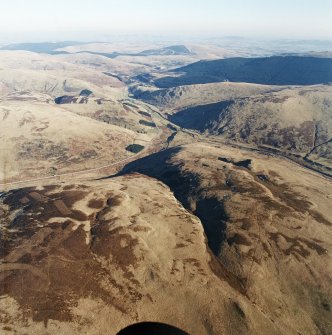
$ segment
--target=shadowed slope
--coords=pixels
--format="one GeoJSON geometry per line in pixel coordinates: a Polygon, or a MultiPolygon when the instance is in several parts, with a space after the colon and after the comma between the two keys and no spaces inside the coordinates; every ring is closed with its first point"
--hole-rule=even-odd
{"type": "Polygon", "coordinates": [[[243,82],[274,85],[311,85],[315,84],[328,83],[332,81],[332,58],[298,57],[300,56],[273,56],[275,57],[253,58],[233,58],[209,61],[200,61],[190,65],[176,69],[175,72],[179,74],[179,77],[166,77],[155,80],[156,86],[163,88],[193,84],[201,84],[225,81],[238,82],[243,82]]]}

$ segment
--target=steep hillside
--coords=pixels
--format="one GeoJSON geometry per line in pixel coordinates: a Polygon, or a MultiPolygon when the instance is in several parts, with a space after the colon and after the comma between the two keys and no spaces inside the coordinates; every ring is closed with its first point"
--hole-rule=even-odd
{"type": "Polygon", "coordinates": [[[218,103],[188,108],[169,117],[171,121],[183,127],[195,129],[204,132],[229,140],[273,148],[293,153],[327,166],[332,167],[332,86],[313,86],[306,88],[291,88],[276,92],[266,93],[251,97],[222,101],[218,103]]]}
{"type": "MultiPolygon", "coordinates": [[[[208,245],[218,259],[216,266],[219,272],[228,283],[238,291],[239,297],[243,297],[264,314],[273,325],[267,333],[294,334],[331,334],[331,303],[332,293],[330,284],[332,223],[330,219],[332,214],[330,205],[332,190],[331,181],[287,161],[222,146],[214,147],[210,145],[192,144],[184,147],[171,149],[131,163],[124,169],[124,173],[136,171],[158,178],[167,184],[186,208],[200,218],[207,238],[208,245]]],[[[254,333],[261,334],[257,329],[254,333]]],[[[249,328],[246,333],[251,334],[249,328]]]]}
{"type": "Polygon", "coordinates": [[[237,82],[244,82],[271,85],[309,85],[327,83],[332,82],[332,58],[288,56],[273,56],[275,57],[253,58],[232,58],[219,60],[205,61],[201,61],[177,69],[173,71],[176,76],[169,76],[154,80],[157,87],[165,88],[183,85],[200,84],[226,81],[237,82]]]}

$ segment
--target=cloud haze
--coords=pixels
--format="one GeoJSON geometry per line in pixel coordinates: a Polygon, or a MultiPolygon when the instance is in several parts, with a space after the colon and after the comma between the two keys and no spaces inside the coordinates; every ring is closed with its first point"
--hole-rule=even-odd
{"type": "Polygon", "coordinates": [[[5,0],[1,2],[0,25],[0,40],[44,39],[48,37],[54,39],[78,39],[82,40],[101,39],[109,34],[146,34],[206,36],[235,35],[254,37],[289,38],[332,39],[331,19],[332,15],[332,2],[328,0],[281,0],[277,1],[265,0],[234,0],[230,1],[218,0],[123,0],[119,1],[111,0],[96,0],[92,1],[72,0],[5,0]]]}

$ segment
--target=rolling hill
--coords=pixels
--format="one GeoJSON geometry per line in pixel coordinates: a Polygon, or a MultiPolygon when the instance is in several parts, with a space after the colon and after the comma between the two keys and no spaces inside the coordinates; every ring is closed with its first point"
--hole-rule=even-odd
{"type": "Polygon", "coordinates": [[[61,61],[49,55],[45,55],[22,51],[0,51],[0,95],[10,92],[30,91],[34,93],[42,93],[54,96],[69,93],[67,92],[78,93],[84,89],[90,89],[97,95],[103,96],[107,95],[111,97],[123,96],[127,90],[124,84],[117,78],[107,75],[101,71],[90,69],[81,64],[73,64],[63,60],[61,61]]]}
{"type": "Polygon", "coordinates": [[[125,148],[135,142],[140,144],[140,140],[147,141],[152,137],[113,124],[74,113],[55,104],[49,96],[22,94],[9,95],[8,97],[0,102],[0,157],[1,164],[0,179],[7,182],[14,179],[25,179],[83,170],[100,166],[118,161],[131,155],[125,148]]]}

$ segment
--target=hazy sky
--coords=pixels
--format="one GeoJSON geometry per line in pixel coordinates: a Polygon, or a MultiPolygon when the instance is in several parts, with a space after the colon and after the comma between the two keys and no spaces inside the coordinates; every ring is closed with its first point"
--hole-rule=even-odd
{"type": "Polygon", "coordinates": [[[47,39],[73,39],[87,40],[94,36],[101,39],[108,34],[142,34],[182,36],[188,35],[211,35],[218,36],[231,35],[278,38],[332,39],[332,0],[121,0],[117,1],[113,0],[0,0],[0,40],[47,39]]]}

